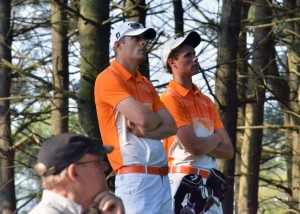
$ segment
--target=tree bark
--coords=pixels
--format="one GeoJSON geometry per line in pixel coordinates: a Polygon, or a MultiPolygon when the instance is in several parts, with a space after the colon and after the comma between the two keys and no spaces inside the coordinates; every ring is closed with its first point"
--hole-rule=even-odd
{"type": "MultiPolygon", "coordinates": [[[[248,86],[247,93],[248,99],[251,98],[250,102],[246,104],[245,118],[245,126],[248,127],[262,125],[264,119],[263,115],[264,115],[265,90],[263,77],[268,71],[268,65],[270,57],[270,51],[272,47],[270,36],[271,36],[271,27],[266,27],[264,28],[256,28],[254,34],[254,50],[252,64],[252,68],[249,72],[250,76],[248,80],[248,86]]],[[[248,213],[257,213],[258,207],[258,195],[259,173],[260,166],[263,129],[247,129],[246,127],[244,134],[244,139],[241,151],[241,174],[239,190],[239,197],[238,212],[239,214],[248,213]]],[[[255,0],[255,24],[259,25],[261,24],[270,23],[271,11],[266,0],[255,0]]]]}
{"type": "Polygon", "coordinates": [[[66,0],[51,0],[51,15],[52,43],[52,59],[53,85],[55,89],[53,91],[53,96],[51,104],[51,120],[52,134],[55,135],[65,132],[68,132],[68,116],[69,112],[68,105],[68,97],[62,91],[68,91],[69,85],[69,72],[68,68],[69,64],[68,55],[68,43],[69,41],[67,36],[68,30],[68,26],[67,13],[66,9],[68,1],[66,0]],[[56,1],[60,1],[60,4],[57,4],[56,1]]]}
{"type": "MultiPolygon", "coordinates": [[[[238,49],[237,72],[237,95],[239,104],[238,106],[237,127],[245,125],[245,105],[246,89],[247,81],[246,77],[248,68],[248,62],[249,55],[248,57],[247,40],[247,32],[243,30],[240,34],[238,45],[238,49]]],[[[235,175],[240,175],[241,159],[241,146],[243,141],[244,129],[239,129],[236,136],[235,161],[235,175]]],[[[235,212],[237,214],[238,206],[239,182],[239,177],[236,177],[234,185],[235,212]]],[[[249,3],[242,3],[241,14],[241,20],[247,20],[249,9],[249,3]]]]}
{"type": "MultiPolygon", "coordinates": [[[[300,27],[299,22],[290,22],[286,24],[286,29],[284,29],[285,39],[287,48],[289,83],[290,88],[289,99],[290,100],[289,107],[291,111],[296,113],[288,116],[288,123],[292,125],[300,125],[300,120],[298,115],[300,114],[299,95],[300,86],[299,84],[300,76],[299,78],[300,66],[300,40],[299,36],[300,32],[300,27]]],[[[300,212],[300,190],[299,192],[300,184],[300,157],[299,153],[300,149],[300,134],[298,129],[294,129],[289,131],[289,136],[287,146],[291,146],[289,150],[291,157],[287,158],[291,161],[287,162],[290,170],[292,171],[288,175],[288,182],[291,188],[291,195],[288,203],[289,209],[294,210],[289,213],[300,212]]],[[[299,9],[300,4],[300,0],[295,0],[291,1],[285,0],[283,2],[286,12],[284,18],[292,18],[299,17],[300,14],[299,9]],[[299,10],[295,10],[296,7],[299,10]]]]}
{"type": "Polygon", "coordinates": [[[109,41],[110,25],[101,23],[104,21],[109,19],[109,0],[82,0],[80,3],[80,12],[82,16],[91,20],[90,22],[80,19],[79,24],[79,41],[81,50],[80,65],[80,72],[81,76],[80,81],[80,87],[78,97],[78,106],[80,126],[85,134],[91,137],[99,139],[100,135],[94,99],[94,83],[97,75],[109,65],[109,41]]]}
{"type": "MultiPolygon", "coordinates": [[[[16,210],[16,205],[15,189],[14,180],[14,151],[15,150],[11,149],[12,145],[11,133],[10,108],[10,104],[9,99],[5,99],[1,100],[1,98],[10,98],[11,76],[11,70],[8,68],[3,66],[0,61],[0,168],[0,214],[9,214],[16,210]]],[[[8,0],[6,1],[0,1],[0,60],[6,60],[6,61],[11,62],[11,31],[10,24],[11,2],[8,0]]]]}
{"type": "Polygon", "coordinates": [[[173,0],[174,15],[175,23],[175,34],[179,35],[183,35],[184,31],[184,19],[183,15],[184,13],[183,9],[182,2],[181,0],[173,0]]]}
{"type": "MultiPolygon", "coordinates": [[[[221,118],[228,133],[235,149],[236,143],[236,135],[238,103],[237,96],[237,64],[238,44],[240,28],[241,5],[241,1],[238,0],[234,1],[229,1],[225,0],[223,2],[219,36],[218,57],[217,56],[218,67],[216,73],[216,90],[217,106],[219,110],[221,118]]],[[[231,159],[232,160],[223,161],[222,171],[229,177],[230,186],[234,187],[235,158],[231,159]]],[[[233,213],[233,205],[234,199],[233,188],[232,188],[227,195],[223,204],[224,213],[233,213]]]]}

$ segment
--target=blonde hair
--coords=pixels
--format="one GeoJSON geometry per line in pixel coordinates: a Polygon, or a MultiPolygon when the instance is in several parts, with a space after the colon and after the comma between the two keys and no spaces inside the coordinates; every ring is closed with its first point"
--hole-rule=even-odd
{"type": "Polygon", "coordinates": [[[41,184],[43,189],[52,189],[64,181],[65,178],[67,173],[67,169],[65,169],[58,174],[56,175],[52,175],[44,176],[44,174],[47,170],[46,166],[45,165],[41,163],[37,163],[35,166],[35,170],[37,174],[41,177],[41,184]]]}

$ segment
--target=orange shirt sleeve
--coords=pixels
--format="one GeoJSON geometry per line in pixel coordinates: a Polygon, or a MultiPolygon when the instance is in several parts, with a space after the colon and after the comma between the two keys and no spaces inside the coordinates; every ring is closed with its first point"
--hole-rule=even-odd
{"type": "Polygon", "coordinates": [[[151,88],[152,98],[153,98],[152,102],[153,102],[152,104],[153,112],[157,112],[158,110],[165,109],[166,107],[165,105],[161,100],[156,90],[152,84],[148,79],[144,78],[149,88],[150,90],[151,88]]]}
{"type": "Polygon", "coordinates": [[[222,122],[218,111],[215,105],[210,98],[206,97],[207,101],[209,104],[213,114],[211,117],[212,118],[214,118],[214,128],[215,130],[220,128],[224,128],[224,126],[222,122]]]}
{"type": "Polygon", "coordinates": [[[185,116],[187,115],[185,109],[185,107],[182,102],[170,93],[169,94],[167,90],[161,97],[161,99],[171,114],[175,120],[177,127],[178,128],[179,128],[186,125],[191,125],[187,117],[185,116]]]}
{"type": "Polygon", "coordinates": [[[110,71],[103,73],[97,78],[95,86],[95,97],[97,97],[96,101],[97,103],[97,99],[100,99],[101,101],[110,105],[115,108],[119,102],[124,99],[131,96],[124,80],[119,76],[110,71]]]}

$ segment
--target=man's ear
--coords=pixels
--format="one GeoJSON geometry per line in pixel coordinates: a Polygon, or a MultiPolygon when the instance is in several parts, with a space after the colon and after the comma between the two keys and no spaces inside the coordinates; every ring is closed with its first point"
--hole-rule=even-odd
{"type": "Polygon", "coordinates": [[[116,41],[114,45],[114,46],[116,49],[120,47],[121,41],[116,41]]]}
{"type": "Polygon", "coordinates": [[[177,66],[175,60],[171,58],[170,57],[167,61],[168,65],[169,63],[170,68],[175,67],[173,68],[177,68],[177,66]]]}
{"type": "Polygon", "coordinates": [[[69,178],[74,181],[74,180],[78,180],[79,176],[77,170],[78,169],[75,164],[70,164],[67,169],[67,173],[69,178]]]}

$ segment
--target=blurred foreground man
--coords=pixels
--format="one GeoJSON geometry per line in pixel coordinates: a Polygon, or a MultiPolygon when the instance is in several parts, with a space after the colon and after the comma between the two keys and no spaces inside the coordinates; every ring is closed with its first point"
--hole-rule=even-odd
{"type": "Polygon", "coordinates": [[[201,39],[198,33],[193,31],[182,37],[174,37],[167,41],[163,46],[161,58],[163,65],[173,76],[173,78],[162,95],[161,99],[171,113],[176,122],[178,130],[176,135],[163,141],[168,153],[169,163],[169,177],[172,191],[173,201],[173,212],[178,213],[222,213],[222,207],[220,202],[224,199],[224,195],[229,187],[223,174],[216,169],[216,158],[225,159],[231,159],[233,156],[233,147],[227,132],[224,127],[220,118],[217,110],[210,98],[204,95],[192,81],[192,76],[197,75],[200,69],[194,49],[199,45],[201,39]]]}
{"type": "Polygon", "coordinates": [[[111,152],[113,148],[93,143],[89,138],[81,135],[64,133],[50,138],[43,143],[39,152],[35,169],[37,173],[41,178],[43,190],[42,198],[38,205],[29,214],[78,214],[89,213],[89,209],[92,208],[98,213],[107,214],[125,214],[121,199],[108,192],[105,173],[107,167],[100,156],[111,152]]]}
{"type": "Polygon", "coordinates": [[[115,193],[123,200],[126,213],[131,214],[167,214],[171,212],[171,191],[168,177],[167,156],[161,140],[176,133],[176,125],[174,120],[160,99],[155,89],[149,80],[142,76],[138,70],[138,66],[146,59],[148,40],[154,39],[156,35],[155,29],[149,28],[145,28],[142,24],[135,22],[124,22],[115,28],[111,35],[111,39],[115,54],[115,60],[103,71],[97,77],[94,90],[96,107],[101,134],[104,144],[114,146],[114,151],[108,155],[110,163],[116,175],[115,184],[115,193]]]}

